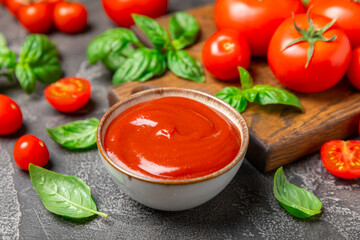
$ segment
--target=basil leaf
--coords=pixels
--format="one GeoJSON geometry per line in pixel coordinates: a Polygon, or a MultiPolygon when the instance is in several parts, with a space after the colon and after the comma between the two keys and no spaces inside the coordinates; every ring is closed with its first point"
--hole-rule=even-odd
{"type": "Polygon", "coordinates": [[[38,34],[30,34],[25,40],[21,48],[19,56],[19,65],[26,65],[30,67],[37,80],[47,84],[57,81],[61,76],[61,69],[58,52],[54,44],[50,41],[46,35],[38,34]]]}
{"type": "Polygon", "coordinates": [[[173,40],[172,43],[173,47],[178,50],[186,47],[191,45],[196,41],[200,28],[195,18],[191,15],[185,12],[176,12],[171,18],[169,24],[169,31],[173,40]]]}
{"type": "Polygon", "coordinates": [[[16,63],[16,57],[15,53],[8,48],[9,47],[4,46],[0,46],[0,70],[4,67],[11,69],[15,67],[16,63]]]}
{"type": "Polygon", "coordinates": [[[96,143],[96,133],[97,127],[99,123],[99,120],[95,118],[91,118],[89,119],[80,121],[76,121],[57,127],[49,129],[49,128],[46,129],[50,137],[55,141],[64,147],[68,149],[85,149],[94,146],[96,143]]]}
{"type": "Polygon", "coordinates": [[[164,58],[158,50],[145,48],[139,48],[131,55],[115,73],[113,77],[113,85],[117,85],[124,82],[133,81],[138,81],[143,82],[153,77],[160,76],[165,72],[166,68],[166,63],[164,58]]]}
{"type": "Polygon", "coordinates": [[[105,65],[112,70],[116,69],[118,68],[114,66],[120,66],[123,61],[131,54],[134,49],[130,44],[133,43],[139,46],[143,46],[135,35],[131,30],[123,28],[116,28],[108,30],[91,41],[87,49],[87,57],[90,64],[94,64],[101,60],[106,63],[105,65]],[[120,62],[115,64],[111,64],[112,60],[116,59],[116,55],[121,58],[120,62]]]}
{"type": "Polygon", "coordinates": [[[253,87],[253,80],[249,72],[244,68],[239,66],[238,69],[240,75],[241,85],[242,89],[249,89],[253,87]]]}
{"type": "Polygon", "coordinates": [[[166,30],[158,23],[154,20],[148,17],[136,14],[132,14],[134,21],[139,28],[142,29],[149,39],[152,42],[156,49],[161,50],[168,47],[168,46],[170,42],[170,38],[166,30]]]}
{"type": "Polygon", "coordinates": [[[62,216],[79,219],[92,216],[96,214],[104,217],[108,217],[107,213],[98,212],[97,207],[91,195],[91,190],[89,186],[85,184],[82,180],[74,176],[64,175],[53,172],[32,164],[29,164],[29,170],[30,178],[33,186],[40,198],[46,209],[51,212],[62,216]]]}
{"type": "Polygon", "coordinates": [[[7,45],[7,43],[5,37],[4,38],[3,34],[0,33],[0,47],[6,47],[7,45]]]}
{"type": "Polygon", "coordinates": [[[114,72],[119,68],[121,67],[121,66],[130,55],[134,53],[135,49],[129,44],[124,47],[116,51],[113,51],[111,52],[106,56],[101,59],[101,62],[110,70],[114,72]]]}
{"type": "Polygon", "coordinates": [[[245,89],[243,92],[243,94],[247,101],[252,102],[250,103],[254,102],[258,94],[258,91],[251,88],[249,89],[245,89]]]}
{"type": "Polygon", "coordinates": [[[273,104],[280,104],[292,106],[297,108],[303,112],[304,112],[304,109],[301,103],[298,98],[294,95],[280,88],[275,87],[267,85],[257,85],[252,88],[252,90],[257,91],[257,94],[255,100],[254,98],[254,102],[262,105],[273,104]]]}
{"type": "Polygon", "coordinates": [[[239,113],[243,112],[246,108],[247,106],[247,102],[245,97],[244,96],[243,92],[239,89],[235,87],[226,87],[219,92],[215,94],[216,97],[226,102],[236,109],[239,113]]]}
{"type": "Polygon", "coordinates": [[[276,172],[274,178],[273,192],[275,197],[278,201],[280,205],[292,215],[299,218],[306,218],[320,213],[322,205],[321,201],[312,193],[304,189],[290,183],[286,178],[283,171],[281,166],[276,172]]]}
{"type": "Polygon", "coordinates": [[[15,68],[15,74],[18,80],[20,85],[27,94],[28,94],[32,93],[35,89],[36,85],[36,77],[34,73],[28,64],[17,64],[15,68]]]}
{"type": "Polygon", "coordinates": [[[202,66],[201,65],[196,59],[189,55],[186,51],[182,50],[174,50],[170,49],[167,53],[167,61],[169,69],[177,76],[186,79],[191,80],[197,82],[205,82],[205,79],[202,66]]]}

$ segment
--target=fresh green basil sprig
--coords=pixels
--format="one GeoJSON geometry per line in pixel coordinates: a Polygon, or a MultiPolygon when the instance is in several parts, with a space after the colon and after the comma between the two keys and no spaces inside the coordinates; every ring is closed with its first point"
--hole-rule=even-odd
{"type": "Polygon", "coordinates": [[[84,149],[92,147],[96,144],[96,132],[99,122],[99,120],[95,118],[90,118],[90,119],[78,121],[71,122],[67,124],[53,128],[48,128],[46,129],[50,137],[56,142],[68,149],[84,149]]]}
{"type": "Polygon", "coordinates": [[[109,216],[105,213],[97,211],[97,207],[92,197],[90,187],[80,179],[74,176],[64,175],[53,172],[32,164],[29,164],[29,170],[30,178],[33,186],[40,198],[46,209],[53,213],[66,217],[78,219],[90,217],[96,214],[105,217],[109,216]]]}
{"type": "Polygon", "coordinates": [[[89,45],[87,51],[87,56],[90,64],[94,64],[100,60],[109,69],[115,72],[113,79],[113,84],[117,85],[124,82],[133,81],[146,81],[154,77],[162,76],[166,70],[166,65],[176,75],[182,78],[198,82],[205,82],[204,73],[201,64],[194,58],[182,49],[194,43],[199,32],[199,26],[194,17],[187,13],[182,12],[178,12],[170,19],[169,28],[171,38],[166,30],[154,20],[145,16],[133,14],[133,18],[136,24],[147,36],[156,49],[149,49],[143,46],[135,35],[129,29],[119,28],[109,30],[94,39],[89,45]]]}
{"type": "Polygon", "coordinates": [[[275,197],[278,201],[280,205],[292,215],[299,218],[307,218],[317,214],[321,214],[322,203],[314,194],[304,189],[292,184],[287,180],[282,167],[280,167],[276,172],[274,178],[273,192],[275,197]]]}
{"type": "Polygon", "coordinates": [[[294,95],[280,88],[275,87],[268,85],[257,85],[253,86],[253,80],[251,76],[247,70],[239,66],[238,68],[240,75],[242,90],[236,87],[226,87],[216,94],[214,95],[228,103],[235,108],[238,112],[242,112],[246,109],[248,102],[260,104],[260,105],[277,104],[287,105],[295,107],[304,112],[304,108],[298,98],[294,95]]]}
{"type": "Polygon", "coordinates": [[[9,81],[13,81],[13,77],[14,69],[16,65],[16,56],[14,52],[10,50],[7,46],[6,40],[2,34],[0,34],[0,76],[4,76],[7,77],[9,81]]]}

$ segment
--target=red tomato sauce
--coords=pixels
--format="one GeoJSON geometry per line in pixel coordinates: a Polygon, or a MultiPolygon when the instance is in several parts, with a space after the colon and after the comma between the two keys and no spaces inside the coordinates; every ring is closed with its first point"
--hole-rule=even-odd
{"type": "Polygon", "coordinates": [[[177,180],[191,179],[204,176],[220,170],[231,162],[239,152],[240,146],[240,134],[234,125],[221,114],[209,107],[197,101],[182,97],[163,97],[163,98],[147,101],[133,106],[123,112],[111,122],[106,132],[104,142],[105,150],[110,158],[117,164],[138,175],[160,179],[177,180]]]}

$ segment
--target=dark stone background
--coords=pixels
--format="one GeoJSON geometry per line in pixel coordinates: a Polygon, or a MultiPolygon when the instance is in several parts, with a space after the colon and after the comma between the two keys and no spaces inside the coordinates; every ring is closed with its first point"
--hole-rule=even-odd
{"type": "MultiPolygon", "coordinates": [[[[323,213],[315,218],[304,220],[294,218],[281,208],[274,197],[272,191],[274,172],[264,174],[257,171],[249,162],[245,161],[235,178],[224,191],[208,203],[191,210],[179,212],[162,212],[145,207],[124,195],[106,172],[100,160],[96,149],[78,152],[65,150],[51,140],[45,131],[45,127],[54,127],[71,121],[93,117],[100,118],[108,107],[106,95],[111,83],[111,74],[101,65],[89,66],[85,56],[85,50],[90,40],[107,29],[115,26],[107,18],[101,8],[100,1],[89,0],[84,1],[89,11],[89,28],[83,33],[71,36],[54,31],[48,35],[55,42],[62,57],[62,65],[65,76],[73,75],[87,78],[92,82],[93,92],[90,104],[78,114],[61,114],[48,105],[43,95],[44,86],[39,84],[35,93],[29,96],[24,93],[17,84],[10,84],[4,79],[0,79],[0,93],[10,95],[22,108],[24,123],[21,129],[14,134],[0,138],[0,239],[187,239],[360,239],[360,180],[341,180],[328,173],[323,167],[318,152],[283,168],[290,181],[313,192],[323,203],[323,213]],[[74,175],[81,178],[91,187],[93,196],[100,211],[106,212],[110,215],[109,219],[98,217],[75,221],[52,214],[45,209],[31,184],[28,173],[19,169],[12,160],[12,150],[15,142],[22,134],[34,134],[46,142],[51,155],[48,168],[59,173],[74,175]]],[[[27,33],[19,24],[4,8],[0,6],[0,30],[6,37],[11,49],[18,51],[27,33]]],[[[170,0],[169,13],[214,1],[206,0],[170,0]]]]}

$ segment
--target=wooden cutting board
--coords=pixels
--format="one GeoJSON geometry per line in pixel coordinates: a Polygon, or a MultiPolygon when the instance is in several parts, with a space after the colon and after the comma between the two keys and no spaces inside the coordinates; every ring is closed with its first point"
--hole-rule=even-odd
{"type": "MultiPolygon", "coordinates": [[[[324,142],[334,139],[345,139],[357,133],[358,125],[360,118],[360,92],[351,86],[345,78],[338,85],[327,91],[316,94],[301,94],[294,92],[299,98],[305,109],[305,113],[303,114],[290,107],[280,106],[268,106],[250,105],[242,115],[246,121],[250,132],[250,142],[246,158],[252,162],[260,171],[270,171],[318,150],[324,142]]],[[[215,79],[206,71],[206,83],[197,83],[181,79],[169,72],[162,77],[144,83],[132,82],[122,84],[109,91],[109,101],[110,105],[131,94],[151,87],[177,87],[194,89],[214,94],[227,86],[240,86],[239,81],[223,82],[215,79]]],[[[201,33],[196,44],[187,49],[189,53],[200,61],[202,48],[206,39],[216,31],[213,18],[213,4],[187,11],[198,20],[201,28],[201,33]]],[[[253,58],[249,70],[253,77],[255,84],[268,84],[273,86],[285,88],[275,78],[266,62],[266,58],[253,58]]],[[[161,25],[168,26],[170,15],[157,19],[161,25]]]]}

